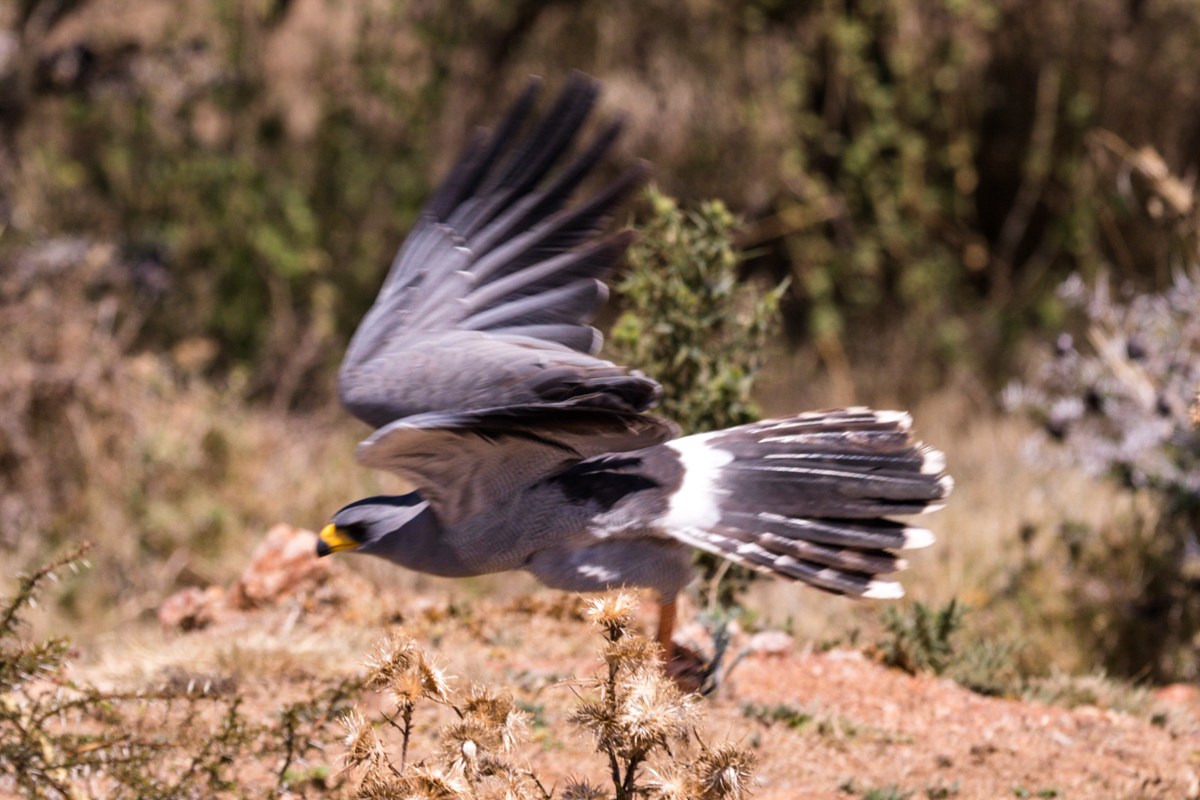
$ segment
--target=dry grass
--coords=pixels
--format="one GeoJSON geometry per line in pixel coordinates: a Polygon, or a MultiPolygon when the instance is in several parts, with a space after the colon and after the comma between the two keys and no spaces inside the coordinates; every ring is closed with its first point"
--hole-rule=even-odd
{"type": "MultiPolygon", "coordinates": [[[[752,795],[762,800],[837,797],[842,785],[854,785],[857,794],[891,785],[921,798],[927,787],[958,785],[962,800],[1011,796],[1011,787],[1058,788],[1062,797],[1190,797],[1196,771],[1189,755],[1200,747],[1199,707],[1186,705],[1164,722],[1144,719],[1137,698],[1097,684],[1055,681],[1039,699],[1064,703],[1073,709],[978,696],[946,680],[885,669],[855,651],[842,649],[824,653],[800,652],[748,657],[718,694],[700,704],[708,719],[700,733],[710,746],[724,738],[752,749],[761,764],[752,795]]],[[[577,701],[563,679],[605,672],[578,598],[543,591],[506,605],[486,599],[464,602],[381,589],[375,600],[398,611],[405,630],[463,690],[477,683],[504,688],[528,717],[530,737],[507,758],[516,766],[532,770],[560,798],[569,780],[611,787],[608,765],[595,755],[596,738],[573,732],[569,719],[577,701]]],[[[279,705],[309,695],[320,682],[358,674],[374,643],[396,630],[394,621],[352,614],[302,612],[289,628],[294,609],[285,604],[184,635],[143,630],[138,650],[107,642],[104,664],[80,664],[70,676],[119,689],[210,681],[244,698],[243,712],[252,720],[271,720],[279,705]],[[245,653],[286,651],[291,641],[296,651],[288,666],[245,653]],[[298,661],[311,668],[293,671],[298,661]]],[[[310,796],[343,795],[354,788],[358,773],[342,773],[342,745],[330,740],[323,756],[315,753],[292,770],[295,776],[312,776],[308,783],[293,782],[292,791],[310,796]]],[[[414,711],[408,763],[439,758],[446,739],[439,731],[459,718],[450,708],[430,702],[414,711]]],[[[388,691],[359,695],[360,714],[373,721],[395,709],[388,691]]],[[[375,730],[398,765],[403,736],[386,722],[375,730]]],[[[632,628],[652,631],[649,612],[635,612],[632,628]]]]}
{"type": "Polygon", "coordinates": [[[349,500],[395,490],[398,483],[388,475],[362,469],[353,462],[353,446],[367,431],[333,408],[303,416],[274,413],[245,399],[250,376],[236,371],[219,383],[203,378],[212,349],[202,340],[188,340],[168,354],[134,353],[145,300],[125,280],[130,267],[110,247],[85,243],[76,258],[65,259],[56,271],[22,277],[19,270],[0,286],[0,321],[10,334],[0,355],[0,495],[0,543],[7,565],[35,565],[61,544],[86,538],[95,544],[96,574],[85,584],[75,584],[58,600],[66,618],[95,631],[135,620],[156,609],[166,595],[183,586],[228,582],[268,528],[281,519],[312,528],[349,500]]]}

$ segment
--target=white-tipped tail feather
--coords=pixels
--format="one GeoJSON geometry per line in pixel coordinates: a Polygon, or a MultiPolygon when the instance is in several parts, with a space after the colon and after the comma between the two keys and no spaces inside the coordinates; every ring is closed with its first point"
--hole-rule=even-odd
{"type": "Polygon", "coordinates": [[[657,526],[676,539],[748,567],[803,582],[830,592],[877,599],[894,599],[904,595],[899,583],[877,577],[901,570],[907,565],[894,551],[927,547],[935,541],[932,532],[886,518],[892,515],[917,514],[940,507],[953,486],[942,453],[912,440],[910,415],[900,412],[852,408],[825,412],[814,412],[681,439],[663,446],[673,451],[684,474],[657,526]]]}
{"type": "Polygon", "coordinates": [[[867,590],[863,593],[862,597],[870,599],[898,599],[904,597],[904,589],[900,583],[892,581],[871,580],[868,585],[867,590]]]}
{"type": "Polygon", "coordinates": [[[920,471],[925,474],[932,474],[937,475],[943,473],[946,467],[946,460],[943,452],[927,447],[923,447],[921,451],[923,458],[920,471]]]}
{"type": "Polygon", "coordinates": [[[930,546],[935,543],[936,538],[930,530],[922,528],[912,527],[908,527],[903,530],[904,540],[901,549],[911,550],[912,549],[922,549],[930,546]]]}

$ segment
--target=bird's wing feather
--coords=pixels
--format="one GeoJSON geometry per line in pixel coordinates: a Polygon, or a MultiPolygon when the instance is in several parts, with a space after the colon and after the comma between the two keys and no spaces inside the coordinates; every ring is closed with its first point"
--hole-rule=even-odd
{"type": "Polygon", "coordinates": [[[412,482],[428,500],[443,525],[454,524],[512,497],[528,486],[576,462],[602,453],[639,449],[672,439],[679,433],[675,424],[654,416],[592,407],[585,396],[559,404],[544,404],[454,412],[434,412],[403,418],[378,430],[358,447],[357,459],[366,466],[391,471],[412,482]]]}
{"type": "Polygon", "coordinates": [[[545,181],[577,136],[598,95],[598,84],[576,73],[550,109],[522,139],[517,136],[536,99],[538,84],[531,83],[492,137],[473,137],[447,178],[427,204],[397,256],[376,301],[353,338],[339,373],[339,395],[349,411],[377,428],[416,415],[562,403],[635,415],[655,404],[661,392],[658,384],[640,374],[595,357],[602,339],[587,323],[608,297],[603,281],[633,239],[629,232],[596,239],[620,201],[645,178],[646,166],[638,164],[600,192],[571,210],[564,208],[572,193],[600,161],[620,131],[620,121],[606,126],[584,152],[549,181],[545,181]]]}
{"type": "Polygon", "coordinates": [[[657,383],[635,372],[595,357],[603,338],[587,323],[608,297],[603,281],[633,239],[628,232],[597,238],[619,202],[646,176],[640,163],[575,208],[565,208],[570,196],[609,150],[621,127],[620,120],[604,127],[590,146],[549,181],[545,181],[578,134],[597,96],[597,83],[577,73],[542,119],[521,139],[518,134],[536,99],[538,85],[531,82],[492,137],[474,136],[444,182],[425,207],[395,259],[377,299],[352,340],[339,375],[339,394],[348,411],[380,429],[358,449],[361,463],[402,474],[423,492],[445,525],[474,515],[560,468],[600,453],[646,447],[674,437],[678,431],[669,422],[642,414],[662,393],[657,383]]]}

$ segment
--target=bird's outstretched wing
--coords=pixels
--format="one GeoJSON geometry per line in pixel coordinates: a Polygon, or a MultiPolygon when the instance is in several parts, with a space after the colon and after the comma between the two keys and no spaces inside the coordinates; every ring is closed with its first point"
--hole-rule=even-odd
{"type": "Polygon", "coordinates": [[[595,195],[572,208],[565,208],[572,193],[603,157],[621,129],[620,121],[609,124],[575,160],[547,179],[578,134],[597,96],[597,83],[576,73],[544,116],[520,139],[517,134],[534,103],[540,84],[531,82],[493,135],[476,134],[424,210],[400,250],[374,304],[351,341],[339,374],[339,394],[348,411],[381,430],[359,449],[361,462],[401,473],[427,495],[444,524],[478,513],[512,492],[515,461],[540,474],[600,452],[645,447],[672,438],[678,430],[665,420],[642,415],[662,394],[657,382],[596,357],[603,337],[587,323],[608,297],[603,279],[616,264],[633,237],[628,231],[602,238],[598,235],[620,202],[644,179],[648,168],[640,162],[595,195]]]}
{"type": "Polygon", "coordinates": [[[407,417],[381,428],[358,448],[358,459],[365,466],[392,471],[417,485],[443,521],[463,519],[503,498],[513,498],[526,488],[582,460],[602,454],[640,449],[647,442],[673,438],[679,431],[662,417],[565,404],[530,405],[480,411],[436,412],[407,417]]]}

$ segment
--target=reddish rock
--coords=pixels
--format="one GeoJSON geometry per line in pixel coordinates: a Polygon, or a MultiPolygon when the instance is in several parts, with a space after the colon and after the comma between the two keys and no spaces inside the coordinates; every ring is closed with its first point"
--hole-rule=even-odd
{"type": "Polygon", "coordinates": [[[762,631],[753,635],[750,639],[748,648],[751,652],[770,655],[784,655],[790,652],[793,646],[793,637],[782,631],[762,631]]]}
{"type": "Polygon", "coordinates": [[[1200,696],[1200,692],[1195,685],[1176,683],[1155,690],[1154,695],[1157,701],[1166,705],[1179,706],[1196,703],[1200,696]]]}
{"type": "Polygon", "coordinates": [[[185,588],[168,598],[159,609],[158,616],[159,621],[164,627],[181,629],[186,631],[201,629],[219,620],[227,609],[227,598],[224,590],[218,586],[211,586],[205,589],[194,587],[185,588]]]}
{"type": "Polygon", "coordinates": [[[250,562],[232,589],[232,602],[237,608],[248,609],[274,603],[289,596],[314,590],[328,579],[331,570],[327,559],[318,559],[316,553],[317,536],[313,532],[279,523],[270,530],[252,554],[250,562]]]}

